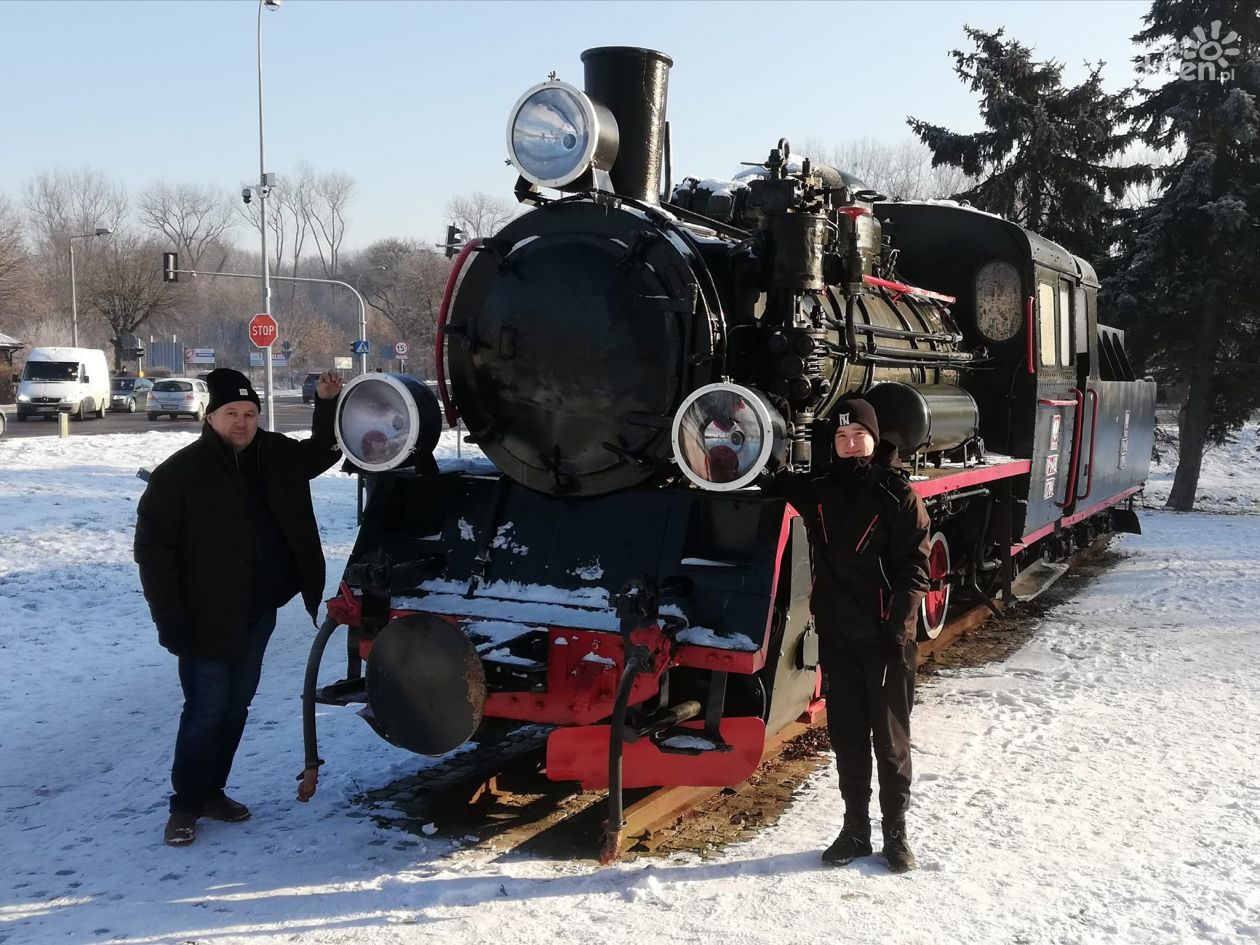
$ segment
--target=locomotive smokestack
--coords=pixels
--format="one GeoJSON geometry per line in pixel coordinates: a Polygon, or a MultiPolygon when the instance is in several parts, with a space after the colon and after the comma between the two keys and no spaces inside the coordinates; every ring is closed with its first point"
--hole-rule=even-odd
{"type": "Polygon", "coordinates": [[[582,52],[585,90],[591,97],[608,108],[616,118],[620,140],[617,158],[609,172],[616,193],[651,204],[659,204],[667,96],[668,74],[673,61],[664,54],[653,50],[630,47],[598,47],[582,52]]]}

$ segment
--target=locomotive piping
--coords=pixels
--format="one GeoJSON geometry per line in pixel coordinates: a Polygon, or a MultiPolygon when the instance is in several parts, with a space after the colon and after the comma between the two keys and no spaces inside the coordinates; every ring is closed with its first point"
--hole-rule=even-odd
{"type": "Polygon", "coordinates": [[[339,625],[334,617],[328,616],[320,627],[312,646],[308,659],[303,687],[302,702],[303,735],[304,743],[304,771],[298,778],[305,783],[309,777],[312,791],[319,767],[325,762],[318,755],[315,704],[315,694],[318,674],[324,651],[331,636],[339,625]],[[309,772],[315,772],[313,778],[309,772]]]}
{"type": "Polygon", "coordinates": [[[456,258],[446,284],[440,306],[435,333],[435,376],[448,427],[454,427],[459,418],[458,408],[453,402],[448,391],[443,363],[444,357],[446,324],[455,287],[464,264],[469,254],[480,247],[484,241],[480,239],[473,239],[466,243],[456,258]]]}
{"type": "Polygon", "coordinates": [[[609,733],[608,819],[605,828],[605,840],[600,863],[607,864],[613,862],[620,854],[621,831],[623,826],[622,757],[626,718],[630,694],[635,679],[646,667],[645,663],[650,658],[643,647],[633,645],[630,649],[617,695],[609,733]]]}

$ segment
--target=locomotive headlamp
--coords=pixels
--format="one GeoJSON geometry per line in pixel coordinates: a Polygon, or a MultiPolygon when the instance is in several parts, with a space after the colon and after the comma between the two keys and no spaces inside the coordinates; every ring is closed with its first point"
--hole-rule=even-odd
{"type": "Polygon", "coordinates": [[[374,373],[361,375],[346,384],[338,401],[335,428],[336,439],[346,458],[366,472],[382,472],[409,464],[417,452],[431,452],[437,443],[441,428],[441,418],[435,394],[423,383],[407,375],[374,373]]]}
{"type": "Polygon", "coordinates": [[[507,145],[511,162],[526,179],[537,185],[560,188],[578,181],[591,170],[606,172],[616,156],[618,144],[617,123],[611,112],[595,102],[582,91],[566,83],[553,80],[533,86],[518,99],[510,114],[507,130],[507,145]]]}
{"type": "Polygon", "coordinates": [[[729,491],[750,485],[763,470],[776,468],[781,461],[786,438],[785,420],[761,393],[749,388],[726,382],[703,386],[686,398],[675,415],[672,427],[672,441],[675,459],[683,472],[691,481],[708,490],[729,491]]]}

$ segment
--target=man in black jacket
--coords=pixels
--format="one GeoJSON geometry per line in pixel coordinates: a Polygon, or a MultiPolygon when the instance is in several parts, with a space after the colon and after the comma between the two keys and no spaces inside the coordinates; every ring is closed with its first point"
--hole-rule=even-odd
{"type": "Polygon", "coordinates": [[[211,398],[199,440],[175,453],[154,470],[138,507],[134,555],[161,645],[179,658],[179,675],[185,699],[174,754],[169,817],[164,842],[177,846],[193,842],[199,816],[236,823],[250,817],[249,809],[223,793],[260,675],[264,652],[276,622],[276,610],[300,592],[313,620],[324,589],[324,561],[308,483],[334,464],[338,455],[333,429],[335,402],[343,385],[340,376],[330,371],[319,379],[310,439],[300,441],[258,429],[259,398],[243,374],[219,368],[205,378],[211,398]]]}
{"type": "Polygon", "coordinates": [[[930,521],[921,500],[911,489],[892,443],[880,442],[877,416],[868,401],[856,398],[841,401],[833,418],[835,458],[827,471],[806,477],[786,477],[785,494],[806,522],[813,553],[814,577],[811,606],[820,640],[820,658],[827,682],[828,728],[837,759],[845,816],[842,832],[822,856],[825,863],[840,865],[872,853],[869,811],[872,743],[879,781],[885,855],[892,871],[905,872],[916,865],[905,835],[905,815],[910,799],[911,770],[909,722],[917,663],[917,612],[926,590],[930,521]]]}

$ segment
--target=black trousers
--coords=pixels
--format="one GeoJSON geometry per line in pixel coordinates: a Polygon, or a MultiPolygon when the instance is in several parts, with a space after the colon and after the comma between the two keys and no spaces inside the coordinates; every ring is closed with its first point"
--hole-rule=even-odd
{"type": "Polygon", "coordinates": [[[902,818],[909,806],[912,775],[910,731],[910,715],[914,698],[917,644],[907,641],[900,660],[889,661],[880,648],[859,648],[821,641],[820,656],[827,683],[828,730],[837,761],[841,794],[847,810],[867,811],[871,795],[872,749],[878,774],[880,809],[885,820],[902,818]]]}

